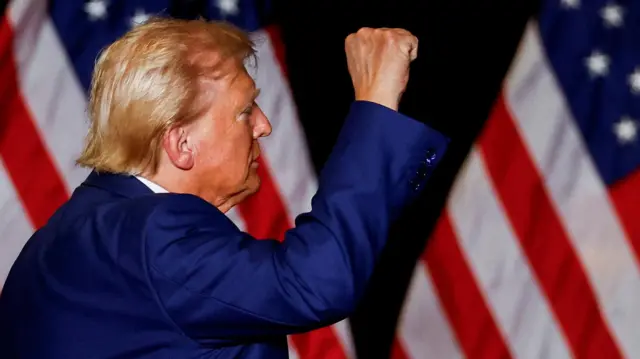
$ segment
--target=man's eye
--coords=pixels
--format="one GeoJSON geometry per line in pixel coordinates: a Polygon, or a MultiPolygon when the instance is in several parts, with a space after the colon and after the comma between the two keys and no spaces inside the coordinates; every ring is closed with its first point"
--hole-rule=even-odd
{"type": "Polygon", "coordinates": [[[253,103],[245,109],[242,113],[245,114],[250,114],[252,113],[254,108],[255,108],[255,102],[253,103]]]}
{"type": "Polygon", "coordinates": [[[246,108],[239,114],[238,119],[239,120],[248,120],[252,114],[254,108],[253,104],[252,106],[249,106],[246,108]]]}

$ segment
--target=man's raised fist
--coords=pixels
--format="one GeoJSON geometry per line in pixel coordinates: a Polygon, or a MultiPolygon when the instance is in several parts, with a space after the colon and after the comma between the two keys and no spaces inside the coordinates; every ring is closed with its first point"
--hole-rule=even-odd
{"type": "Polygon", "coordinates": [[[409,76],[409,64],[417,57],[418,39],[405,29],[380,28],[376,29],[368,28],[362,28],[357,32],[349,35],[345,41],[345,48],[349,72],[354,86],[356,100],[364,100],[378,103],[397,111],[400,98],[405,90],[409,76]]]}

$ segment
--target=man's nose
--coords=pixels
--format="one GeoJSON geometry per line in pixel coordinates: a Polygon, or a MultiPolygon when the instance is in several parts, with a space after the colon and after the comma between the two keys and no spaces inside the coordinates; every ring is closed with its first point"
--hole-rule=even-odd
{"type": "Polygon", "coordinates": [[[270,135],[272,131],[271,123],[261,109],[258,106],[257,110],[258,112],[256,116],[253,131],[254,138],[265,137],[270,135]]]}

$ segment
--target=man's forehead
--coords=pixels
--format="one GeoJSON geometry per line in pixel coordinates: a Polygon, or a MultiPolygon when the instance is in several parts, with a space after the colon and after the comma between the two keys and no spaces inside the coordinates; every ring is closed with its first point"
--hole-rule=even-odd
{"type": "Polygon", "coordinates": [[[256,86],[255,81],[249,75],[245,73],[246,74],[239,76],[243,79],[237,82],[238,86],[238,90],[242,92],[247,99],[247,101],[251,101],[255,100],[258,96],[260,91],[256,86]]]}
{"type": "Polygon", "coordinates": [[[245,92],[253,93],[256,89],[256,85],[254,79],[249,75],[245,69],[240,69],[242,70],[237,71],[233,77],[232,76],[230,87],[234,87],[239,90],[245,92]]]}
{"type": "Polygon", "coordinates": [[[256,85],[255,81],[249,76],[247,74],[238,76],[238,77],[230,87],[231,96],[235,97],[234,103],[239,107],[244,107],[250,104],[256,100],[260,92],[256,85]]]}
{"type": "Polygon", "coordinates": [[[235,70],[231,70],[223,77],[208,83],[217,89],[214,91],[219,94],[225,94],[227,96],[217,97],[223,101],[231,101],[236,106],[245,106],[256,99],[260,92],[254,80],[244,68],[236,68],[235,70]]]}

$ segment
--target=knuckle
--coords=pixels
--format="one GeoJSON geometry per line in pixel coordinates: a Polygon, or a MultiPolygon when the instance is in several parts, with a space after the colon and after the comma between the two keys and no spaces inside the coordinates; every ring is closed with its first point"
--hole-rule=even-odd
{"type": "Polygon", "coordinates": [[[393,31],[392,29],[384,28],[382,29],[380,29],[380,33],[386,36],[393,36],[393,31]]]}
{"type": "Polygon", "coordinates": [[[371,33],[374,30],[368,27],[361,27],[357,32],[357,34],[362,35],[367,35],[371,33]]]}
{"type": "Polygon", "coordinates": [[[386,31],[382,30],[380,34],[387,40],[392,42],[395,41],[396,37],[392,31],[386,31]]]}

